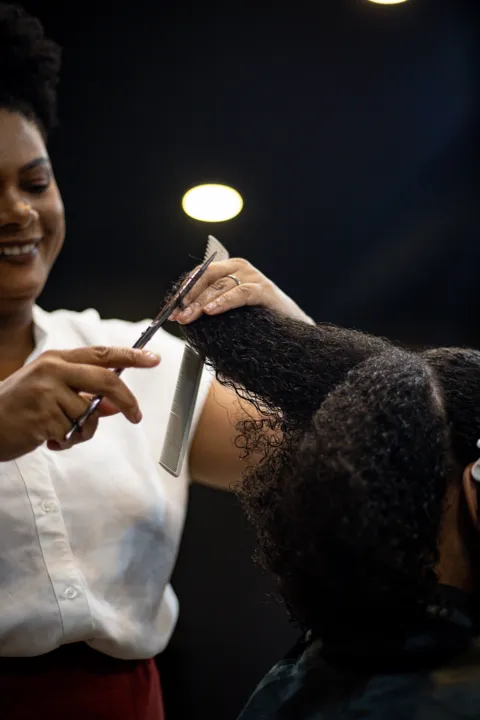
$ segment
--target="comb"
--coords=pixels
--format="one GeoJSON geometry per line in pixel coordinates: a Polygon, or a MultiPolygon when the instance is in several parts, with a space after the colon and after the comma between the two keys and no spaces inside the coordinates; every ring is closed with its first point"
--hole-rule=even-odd
{"type": "MultiPolygon", "coordinates": [[[[188,444],[189,436],[204,365],[204,357],[198,353],[186,343],[176,385],[159,462],[162,467],[175,477],[180,475],[188,444]]],[[[229,254],[225,247],[213,236],[208,236],[204,258],[205,260],[216,251],[216,261],[229,259],[229,254]]]]}

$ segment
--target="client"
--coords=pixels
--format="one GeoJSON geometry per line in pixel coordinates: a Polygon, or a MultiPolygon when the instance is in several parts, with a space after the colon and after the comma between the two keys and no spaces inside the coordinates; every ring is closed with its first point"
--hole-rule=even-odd
{"type": "Polygon", "coordinates": [[[241,720],[322,720],[354,718],[440,720],[480,717],[480,647],[478,641],[479,514],[475,462],[479,453],[475,446],[480,433],[480,353],[472,350],[440,349],[414,354],[367,335],[326,325],[308,326],[254,307],[213,318],[203,318],[186,329],[188,340],[209,358],[220,379],[262,411],[265,419],[242,423],[238,439],[247,454],[262,453],[261,461],[248,470],[238,494],[258,537],[257,562],[272,574],[289,613],[302,629],[302,640],[262,681],[241,716],[241,720]]]}

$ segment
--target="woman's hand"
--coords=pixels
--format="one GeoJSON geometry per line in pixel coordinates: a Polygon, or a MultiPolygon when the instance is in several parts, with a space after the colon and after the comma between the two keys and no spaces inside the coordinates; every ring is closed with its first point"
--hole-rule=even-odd
{"type": "Polygon", "coordinates": [[[122,412],[131,423],[140,423],[141,414],[136,398],[118,376],[107,368],[149,368],[158,365],[160,357],[146,351],[118,348],[89,347],[76,350],[47,352],[6,379],[0,386],[0,462],[12,460],[27,454],[46,442],[51,450],[65,449],[73,445],[90,439],[96,431],[99,417],[122,412]],[[89,418],[81,430],[67,444],[64,439],[74,420],[86,410],[90,397],[100,394],[105,396],[97,412],[89,418]]]}
{"type": "Polygon", "coordinates": [[[246,260],[239,258],[235,258],[212,263],[203,276],[195,285],[184,301],[184,310],[174,312],[171,319],[183,324],[187,324],[197,319],[203,313],[213,315],[246,305],[259,305],[293,318],[313,324],[313,320],[306,315],[295,302],[284,293],[272,282],[246,260]]]}

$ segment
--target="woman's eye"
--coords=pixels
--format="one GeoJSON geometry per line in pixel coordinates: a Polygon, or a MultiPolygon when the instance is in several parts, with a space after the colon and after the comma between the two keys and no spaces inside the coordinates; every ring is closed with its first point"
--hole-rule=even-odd
{"type": "Polygon", "coordinates": [[[34,194],[40,194],[44,192],[48,189],[49,185],[48,183],[38,183],[40,184],[35,184],[29,185],[26,189],[29,193],[34,194]]]}

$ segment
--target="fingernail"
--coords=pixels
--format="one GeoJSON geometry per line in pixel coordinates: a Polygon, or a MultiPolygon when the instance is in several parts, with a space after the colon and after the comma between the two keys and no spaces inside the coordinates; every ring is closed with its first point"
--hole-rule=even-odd
{"type": "Polygon", "coordinates": [[[142,413],[139,409],[134,415],[134,419],[135,423],[140,423],[143,417],[142,413]]]}
{"type": "Polygon", "coordinates": [[[189,307],[182,311],[181,311],[176,319],[178,323],[183,324],[188,324],[192,318],[193,314],[193,308],[189,307]]]}
{"type": "Polygon", "coordinates": [[[205,311],[210,312],[215,311],[215,309],[219,307],[219,303],[215,301],[206,305],[204,309],[205,311]]]}
{"type": "Polygon", "coordinates": [[[149,362],[154,363],[158,363],[161,359],[159,354],[150,351],[142,350],[141,353],[142,353],[142,357],[149,362]]]}

